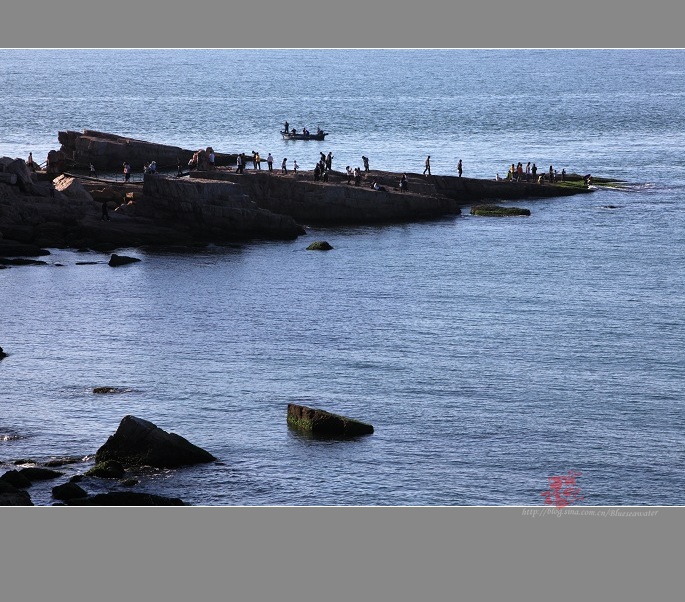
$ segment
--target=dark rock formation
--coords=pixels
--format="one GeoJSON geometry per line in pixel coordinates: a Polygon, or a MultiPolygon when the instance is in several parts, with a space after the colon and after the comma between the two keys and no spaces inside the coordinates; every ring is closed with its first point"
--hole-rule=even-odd
{"type": "Polygon", "coordinates": [[[66,501],[67,505],[72,506],[185,506],[184,502],[180,499],[139,492],[123,491],[113,491],[83,498],[73,498],[66,501]]]}
{"type": "MultiPolygon", "coordinates": [[[[35,245],[22,243],[15,241],[0,239],[0,257],[32,257],[45,256],[50,254],[50,252],[35,245]]],[[[6,228],[2,228],[5,232],[9,229],[6,228]]]]}
{"type": "Polygon", "coordinates": [[[501,217],[505,216],[530,216],[531,214],[530,210],[525,208],[511,207],[505,207],[497,205],[476,205],[472,206],[470,211],[471,215],[501,217]]]}
{"type": "Polygon", "coordinates": [[[334,248],[326,241],[314,241],[308,246],[306,250],[331,250],[334,248]]]}
{"type": "Polygon", "coordinates": [[[0,257],[0,265],[7,266],[16,266],[39,265],[47,265],[47,262],[39,260],[35,260],[22,258],[10,258],[0,257]]]}
{"type": "Polygon", "coordinates": [[[217,459],[210,453],[192,444],[184,438],[174,433],[167,433],[149,421],[129,415],[123,418],[117,430],[97,452],[95,458],[96,462],[103,462],[107,460],[115,460],[121,462],[125,466],[140,466],[147,465],[160,468],[171,468],[190,464],[211,462],[217,459]]]}
{"type": "Polygon", "coordinates": [[[31,171],[23,159],[13,159],[3,156],[0,160],[0,172],[13,175],[15,178],[9,178],[8,183],[13,184],[12,179],[16,184],[20,191],[26,193],[32,193],[34,188],[34,184],[31,171]]]}
{"type": "Polygon", "coordinates": [[[89,476],[101,478],[116,479],[122,478],[125,474],[125,470],[122,464],[115,460],[107,460],[98,463],[93,467],[87,471],[86,470],[85,476],[89,476]]]}
{"type": "Polygon", "coordinates": [[[327,182],[315,180],[311,172],[302,172],[285,176],[264,170],[247,172],[243,174],[222,170],[215,170],[202,175],[202,177],[239,183],[243,191],[260,207],[279,214],[288,215],[301,224],[315,224],[328,225],[402,222],[436,218],[447,215],[459,215],[461,211],[458,202],[434,191],[431,186],[424,183],[410,186],[411,192],[400,192],[392,187],[400,180],[396,173],[373,172],[374,178],[387,189],[377,192],[366,183],[362,186],[348,185],[346,176],[335,171],[327,182]]]}
{"type": "Polygon", "coordinates": [[[40,467],[28,467],[20,470],[19,473],[32,482],[53,479],[63,475],[62,472],[40,467]]]}
{"type": "Polygon", "coordinates": [[[7,352],[6,354],[1,346],[0,349],[0,360],[6,357],[7,357],[7,352]]]}
{"type": "Polygon", "coordinates": [[[588,193],[593,191],[585,187],[572,187],[549,183],[543,184],[528,182],[518,182],[477,179],[452,176],[431,176],[430,182],[437,193],[458,201],[462,206],[474,202],[498,199],[507,200],[557,197],[588,193]]]}
{"type": "Polygon", "coordinates": [[[21,489],[19,489],[0,479],[0,506],[33,506],[29,493],[21,489]]]}
{"type": "Polygon", "coordinates": [[[108,265],[112,267],[116,267],[136,262],[142,261],[138,258],[114,254],[112,254],[108,263],[108,265]]]}
{"type": "Polygon", "coordinates": [[[319,436],[338,436],[347,437],[370,434],[374,432],[373,426],[356,420],[322,410],[295,404],[288,404],[287,413],[287,422],[289,426],[319,436]]]}
{"type": "Polygon", "coordinates": [[[101,387],[96,387],[92,390],[94,394],[113,394],[122,393],[130,390],[125,388],[119,387],[115,387],[103,386],[101,387]]]}
{"type": "Polygon", "coordinates": [[[170,223],[198,238],[211,238],[217,240],[239,240],[251,238],[286,239],[294,239],[306,232],[292,217],[260,207],[257,203],[244,193],[242,186],[237,183],[206,178],[204,173],[190,179],[174,178],[157,175],[146,176],[142,192],[148,200],[157,219],[165,223],[170,223]]]}
{"type": "Polygon", "coordinates": [[[83,457],[63,457],[61,458],[56,458],[45,462],[44,465],[46,467],[59,467],[72,464],[83,462],[83,457]]]}
{"type": "Polygon", "coordinates": [[[10,470],[3,474],[0,478],[3,482],[7,483],[17,488],[23,488],[30,487],[32,483],[27,477],[16,470],[10,470]]]}
{"type": "Polygon", "coordinates": [[[52,495],[54,499],[66,501],[77,498],[84,498],[88,495],[86,491],[78,485],[72,482],[69,482],[53,487],[52,491],[52,495]]]}
{"type": "MultiPolygon", "coordinates": [[[[154,143],[108,133],[85,129],[82,133],[71,131],[58,132],[58,139],[61,145],[61,153],[67,160],[63,166],[75,165],[88,166],[91,162],[101,171],[121,170],[124,161],[128,161],[134,169],[142,171],[143,165],[155,160],[159,169],[177,169],[179,160],[182,167],[187,168],[197,150],[183,149],[177,146],[154,143]]],[[[235,164],[235,155],[215,153],[215,165],[235,164]]],[[[207,154],[207,149],[200,149],[203,153],[207,154]]]]}

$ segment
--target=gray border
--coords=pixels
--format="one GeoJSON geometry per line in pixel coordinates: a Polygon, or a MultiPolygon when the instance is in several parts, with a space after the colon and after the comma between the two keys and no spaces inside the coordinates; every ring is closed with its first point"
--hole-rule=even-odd
{"type": "Polygon", "coordinates": [[[164,2],[160,0],[123,0],[103,5],[83,0],[63,0],[49,3],[41,1],[28,3],[13,2],[3,8],[0,23],[0,44],[5,48],[57,47],[62,48],[134,48],[147,47],[182,48],[194,47],[221,48],[427,48],[558,48],[661,47],[679,47],[682,43],[680,8],[670,0],[624,5],[614,0],[576,0],[572,3],[546,2],[542,0],[485,0],[457,3],[446,0],[427,0],[398,4],[385,0],[349,0],[333,3],[316,0],[261,0],[257,3],[222,3],[204,0],[164,2]]]}
{"type": "Polygon", "coordinates": [[[3,547],[6,551],[1,570],[3,594],[10,600],[40,600],[60,594],[75,600],[120,600],[124,596],[139,600],[256,600],[289,599],[325,601],[346,600],[498,600],[507,599],[558,600],[599,599],[606,592],[613,601],[624,595],[629,600],[661,599],[653,590],[680,567],[681,533],[672,526],[681,513],[676,508],[594,508],[608,516],[577,515],[581,508],[558,510],[546,508],[534,517],[528,508],[59,508],[3,509],[3,547]]]}
{"type": "MultiPolygon", "coordinates": [[[[265,600],[275,597],[300,600],[397,599],[499,599],[526,596],[530,599],[596,599],[606,591],[614,598],[654,599],[673,574],[681,546],[678,529],[681,508],[614,508],[616,512],[658,511],[656,516],[578,516],[570,509],[534,517],[521,508],[1,508],[4,554],[0,572],[3,593],[13,600],[33,600],[66,592],[74,600],[154,599],[218,599],[265,600]]],[[[63,0],[59,3],[14,3],[1,9],[0,42],[4,48],[257,47],[456,47],[492,48],[549,47],[680,47],[678,10],[650,2],[636,7],[604,2],[577,2],[563,6],[540,1],[478,2],[471,6],[421,1],[407,7],[386,1],[349,0],[333,8],[315,0],[232,5],[193,1],[182,4],[122,0],[105,8],[86,1],[63,0]],[[292,35],[304,27],[305,35],[292,35]]]]}

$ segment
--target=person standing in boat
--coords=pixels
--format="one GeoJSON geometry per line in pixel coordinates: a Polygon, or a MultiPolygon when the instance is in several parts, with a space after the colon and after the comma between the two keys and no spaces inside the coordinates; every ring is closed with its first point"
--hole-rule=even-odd
{"type": "Polygon", "coordinates": [[[284,126],[284,132],[287,134],[289,131],[289,125],[288,121],[285,121],[284,126]]]}

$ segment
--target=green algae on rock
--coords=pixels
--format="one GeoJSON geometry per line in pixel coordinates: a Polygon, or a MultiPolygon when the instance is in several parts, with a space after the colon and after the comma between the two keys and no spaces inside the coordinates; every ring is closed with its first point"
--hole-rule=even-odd
{"type": "Polygon", "coordinates": [[[353,419],[322,410],[295,404],[288,404],[287,413],[287,422],[290,427],[319,436],[340,436],[348,437],[371,434],[375,431],[372,425],[353,419]]]}
{"type": "Polygon", "coordinates": [[[306,250],[331,250],[334,248],[326,241],[314,241],[308,246],[306,250]]]}
{"type": "Polygon", "coordinates": [[[470,215],[485,216],[494,216],[498,217],[505,216],[530,216],[531,213],[529,209],[514,207],[504,207],[497,205],[475,205],[471,207],[470,215]]]}

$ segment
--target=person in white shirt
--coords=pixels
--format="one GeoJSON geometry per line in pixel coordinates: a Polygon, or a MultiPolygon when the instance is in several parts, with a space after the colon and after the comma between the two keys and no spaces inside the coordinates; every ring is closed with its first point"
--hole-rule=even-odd
{"type": "Polygon", "coordinates": [[[267,159],[268,171],[272,172],[273,158],[273,157],[270,152],[267,157],[267,159]]]}

